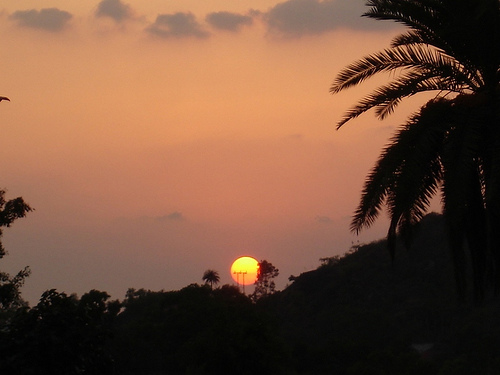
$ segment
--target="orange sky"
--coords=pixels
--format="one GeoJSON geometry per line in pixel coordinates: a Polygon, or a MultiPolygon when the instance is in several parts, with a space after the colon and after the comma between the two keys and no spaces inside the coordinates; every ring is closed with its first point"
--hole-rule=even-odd
{"type": "Polygon", "coordinates": [[[384,220],[358,238],[348,232],[349,219],[357,203],[363,180],[393,130],[409,111],[404,108],[383,123],[368,114],[335,132],[335,123],[366,89],[361,88],[333,97],[327,91],[338,69],[355,59],[387,46],[395,30],[358,17],[365,1],[341,0],[237,1],[121,1],[69,2],[65,0],[13,1],[0,9],[0,48],[2,60],[0,95],[11,97],[11,102],[0,102],[1,187],[8,188],[8,198],[22,196],[37,210],[4,232],[4,243],[10,255],[2,260],[1,269],[13,273],[28,264],[33,271],[22,292],[33,304],[46,288],[81,294],[93,288],[110,292],[114,298],[123,298],[128,287],[171,290],[199,282],[206,268],[218,270],[223,283],[232,283],[229,267],[239,254],[267,260],[280,269],[278,288],[285,287],[288,277],[318,267],[320,258],[346,252],[353,241],[367,242],[385,235],[384,220]]]}

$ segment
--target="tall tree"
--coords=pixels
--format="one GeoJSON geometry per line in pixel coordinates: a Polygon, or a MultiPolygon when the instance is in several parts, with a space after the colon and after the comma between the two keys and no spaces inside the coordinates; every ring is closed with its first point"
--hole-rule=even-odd
{"type": "Polygon", "coordinates": [[[461,300],[465,299],[467,258],[464,249],[469,248],[473,277],[473,290],[476,301],[484,299],[487,270],[491,270],[495,292],[500,292],[500,89],[500,6],[498,0],[368,0],[367,5],[371,8],[363,15],[374,19],[395,21],[406,26],[406,32],[394,38],[390,47],[380,52],[369,55],[349,65],[338,74],[331,88],[333,94],[359,84],[378,73],[395,72],[392,80],[358,102],[339,122],[338,127],[373,108],[381,120],[388,116],[402,100],[421,92],[434,92],[436,96],[424,105],[401,126],[385,148],[365,183],[360,202],[350,227],[355,233],[371,225],[377,218],[383,206],[387,206],[391,221],[388,233],[389,252],[394,256],[396,235],[400,232],[407,241],[411,238],[411,229],[427,212],[431,198],[440,191],[447,223],[451,249],[454,261],[457,290],[461,300]]]}
{"type": "Polygon", "coordinates": [[[205,283],[210,284],[210,286],[213,290],[213,286],[218,284],[220,280],[220,277],[218,272],[214,270],[209,269],[204,272],[202,279],[205,283]]]}
{"type": "Polygon", "coordinates": [[[257,274],[257,278],[255,282],[255,289],[251,296],[252,300],[256,301],[261,298],[269,295],[274,293],[276,286],[274,280],[279,274],[279,270],[271,263],[265,260],[259,261],[259,266],[257,274]]]}

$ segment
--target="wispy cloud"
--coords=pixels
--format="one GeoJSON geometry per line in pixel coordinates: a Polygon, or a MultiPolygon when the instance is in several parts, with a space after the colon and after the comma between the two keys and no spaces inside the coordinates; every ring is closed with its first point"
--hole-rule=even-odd
{"type": "Polygon", "coordinates": [[[173,14],[162,14],[158,15],[155,22],[147,28],[147,31],[154,35],[164,38],[179,38],[188,37],[205,38],[209,36],[209,33],[205,31],[196,19],[196,17],[191,13],[178,12],[173,14]]]}
{"type": "Polygon", "coordinates": [[[217,29],[235,32],[239,30],[244,26],[251,25],[253,21],[252,17],[248,15],[242,15],[242,14],[221,11],[207,14],[205,21],[213,27],[217,29]]]}
{"type": "Polygon", "coordinates": [[[105,17],[110,18],[119,23],[131,18],[133,13],[129,5],[124,3],[120,0],[102,0],[98,5],[97,9],[95,13],[96,17],[105,17]]]}
{"type": "Polygon", "coordinates": [[[56,32],[64,29],[72,17],[72,15],[68,12],[60,10],[56,8],[46,8],[38,11],[34,9],[14,12],[10,17],[11,20],[17,21],[20,26],[56,32]]]}

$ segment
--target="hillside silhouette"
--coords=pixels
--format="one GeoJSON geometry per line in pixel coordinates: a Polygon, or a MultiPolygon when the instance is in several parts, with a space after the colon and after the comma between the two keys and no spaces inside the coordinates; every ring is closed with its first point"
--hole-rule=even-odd
{"type": "Polygon", "coordinates": [[[496,350],[500,343],[500,325],[498,321],[498,304],[492,297],[481,307],[458,305],[452,264],[446,239],[443,216],[429,213],[415,230],[412,244],[408,249],[398,240],[396,255],[393,263],[387,249],[387,242],[383,240],[356,247],[342,257],[326,258],[318,269],[293,277],[293,283],[280,293],[260,302],[261,308],[275,315],[283,340],[287,343],[294,369],[301,374],[337,373],[342,374],[442,374],[482,373],[500,374],[500,356],[496,350]]]}

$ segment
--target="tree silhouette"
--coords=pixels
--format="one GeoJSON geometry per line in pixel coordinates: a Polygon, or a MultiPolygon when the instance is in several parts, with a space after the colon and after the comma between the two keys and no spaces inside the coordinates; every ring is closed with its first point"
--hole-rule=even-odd
{"type": "Polygon", "coordinates": [[[93,290],[85,294],[79,299],[74,295],[68,295],[52,289],[43,293],[38,304],[30,309],[18,309],[11,319],[0,331],[0,349],[2,353],[0,360],[0,373],[7,374],[96,374],[113,373],[113,362],[107,346],[107,341],[111,338],[112,330],[112,325],[120,309],[120,303],[116,301],[108,301],[110,296],[105,292],[93,290]]]}
{"type": "Polygon", "coordinates": [[[254,292],[250,296],[253,301],[256,301],[261,298],[273,294],[275,291],[275,283],[273,279],[279,275],[279,270],[266,260],[259,261],[259,266],[257,274],[257,278],[255,284],[255,288],[254,292]]]}
{"type": "Polygon", "coordinates": [[[500,89],[500,13],[498,0],[371,0],[366,3],[371,8],[363,15],[374,19],[395,21],[408,27],[406,32],[394,38],[391,47],[350,64],[338,74],[331,88],[334,94],[361,83],[378,73],[395,72],[392,80],[358,102],[339,122],[338,127],[373,108],[381,120],[388,116],[402,100],[421,92],[434,92],[435,96],[424,105],[401,126],[385,148],[366,180],[359,205],[354,215],[351,228],[355,233],[371,225],[377,218],[383,206],[387,206],[391,220],[388,233],[388,243],[391,256],[395,254],[395,240],[398,232],[409,243],[413,226],[420,221],[427,211],[432,197],[440,191],[454,263],[457,289],[461,301],[465,299],[467,266],[465,248],[469,249],[473,275],[474,298],[479,302],[484,298],[487,269],[491,269],[495,292],[500,292],[500,173],[500,89]]]}
{"type": "Polygon", "coordinates": [[[202,279],[205,283],[210,284],[210,286],[213,290],[213,286],[218,284],[220,280],[220,277],[218,272],[214,270],[209,269],[204,272],[202,279]]]}
{"type": "MultiPolygon", "coordinates": [[[[12,277],[8,273],[0,272],[0,310],[19,306],[25,303],[21,300],[20,293],[20,289],[30,272],[29,266],[25,268],[12,277]]],[[[6,252],[2,244],[1,239],[3,232],[2,227],[10,227],[15,220],[19,218],[22,218],[29,212],[33,209],[20,197],[16,198],[12,200],[6,201],[5,196],[6,190],[0,190],[0,259],[6,255],[6,252]]]]}
{"type": "Polygon", "coordinates": [[[237,286],[227,285],[211,290],[205,285],[192,284],[177,291],[163,291],[129,290],[121,312],[117,318],[116,333],[112,343],[116,354],[116,373],[125,375],[148,374],[228,374],[235,372],[242,374],[287,374],[291,372],[279,371],[279,366],[288,364],[284,361],[282,343],[278,338],[270,321],[237,286]],[[248,361],[250,351],[258,360],[248,361]]]}

